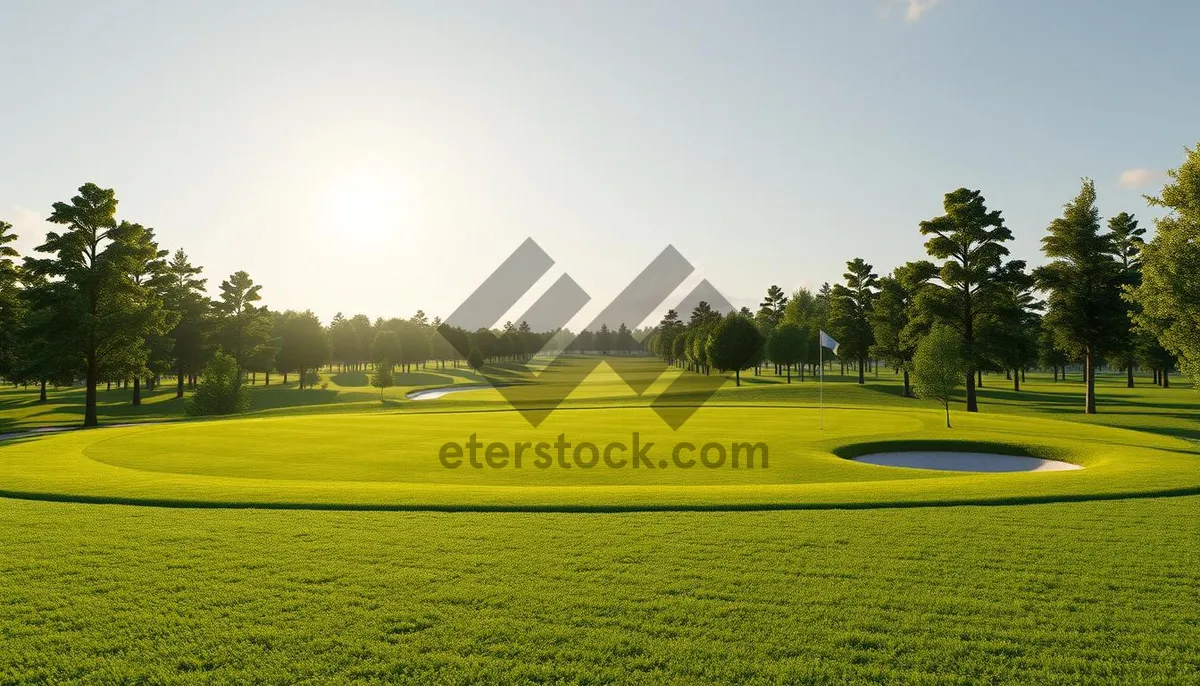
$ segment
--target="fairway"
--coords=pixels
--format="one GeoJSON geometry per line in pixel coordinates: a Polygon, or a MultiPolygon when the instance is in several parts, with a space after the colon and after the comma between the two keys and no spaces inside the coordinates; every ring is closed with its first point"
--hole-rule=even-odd
{"type": "Polygon", "coordinates": [[[755,387],[729,389],[699,409],[679,431],[673,431],[647,407],[647,398],[636,396],[604,365],[571,395],[571,400],[535,429],[492,390],[470,391],[366,413],[325,413],[119,427],[14,440],[1,445],[0,490],[10,496],[87,502],[312,508],[562,511],[906,506],[923,504],[1010,503],[1200,493],[1195,443],[1184,439],[1050,419],[1002,414],[962,415],[954,429],[945,428],[939,411],[915,404],[838,404],[822,410],[800,400],[788,404],[790,387],[777,385],[767,401],[754,401],[755,387]],[[964,448],[1070,462],[1084,469],[1060,472],[1002,473],[950,472],[877,466],[845,459],[880,451],[964,448]],[[442,460],[446,443],[456,443],[456,459],[442,460]],[[468,444],[476,442],[474,465],[468,444]]]}

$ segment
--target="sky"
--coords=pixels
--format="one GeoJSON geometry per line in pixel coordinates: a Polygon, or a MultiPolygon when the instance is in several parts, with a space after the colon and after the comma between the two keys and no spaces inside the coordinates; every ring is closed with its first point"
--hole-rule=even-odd
{"type": "Polygon", "coordinates": [[[917,223],[940,214],[943,194],[962,186],[980,190],[1015,233],[1014,256],[1038,264],[1040,237],[1086,176],[1095,179],[1103,215],[1132,211],[1148,225],[1154,215],[1142,200],[1200,139],[1200,90],[1192,86],[1200,2],[1063,0],[840,0],[772,2],[618,0],[359,2],[0,2],[0,29],[6,56],[0,67],[0,218],[15,225],[23,252],[40,245],[50,208],[87,181],[117,190],[119,217],[154,227],[164,249],[183,248],[205,271],[211,291],[236,269],[250,272],[272,309],[311,309],[326,321],[338,311],[372,316],[448,315],[528,236],[556,261],[552,269],[511,312],[519,313],[565,271],[593,298],[576,321],[592,317],[669,243],[697,268],[678,295],[705,277],[735,305],[755,305],[771,283],[790,290],[840,280],[846,260],[862,256],[881,274],[924,253],[917,223]]]}

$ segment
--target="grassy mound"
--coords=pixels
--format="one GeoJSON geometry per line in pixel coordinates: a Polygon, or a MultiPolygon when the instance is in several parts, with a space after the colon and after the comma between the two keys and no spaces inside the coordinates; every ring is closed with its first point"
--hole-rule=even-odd
{"type": "Polygon", "coordinates": [[[1200,457],[1195,445],[1182,439],[1053,420],[1003,415],[963,416],[954,430],[943,429],[936,410],[866,407],[826,409],[824,430],[819,430],[817,408],[712,404],[703,408],[678,432],[672,432],[648,408],[611,406],[560,410],[535,430],[513,411],[378,412],[367,414],[303,415],[113,428],[12,441],[0,448],[0,492],[11,496],[82,501],[209,506],[262,506],[306,508],[558,510],[717,509],[891,506],[916,504],[1009,503],[1130,496],[1200,493],[1200,457]],[[842,459],[898,442],[909,449],[944,447],[949,441],[960,448],[1050,457],[1085,466],[1078,472],[1019,474],[966,474],[876,467],[842,459]],[[439,457],[447,440],[464,450],[456,468],[447,468],[439,457]],[[489,467],[484,457],[492,443],[504,447],[504,467],[489,467]],[[624,446],[612,453],[613,469],[599,456],[611,442],[624,446]],[[700,449],[716,436],[722,441],[705,454],[711,468],[701,463],[700,449]],[[533,447],[542,442],[551,460],[537,460],[533,447]],[[475,439],[478,468],[469,463],[469,440],[475,439]],[[519,468],[514,458],[518,443],[527,443],[519,468]],[[634,441],[640,443],[644,460],[634,459],[634,441]],[[561,440],[571,444],[560,452],[553,447],[561,440]],[[582,441],[598,448],[578,451],[582,441]]]}

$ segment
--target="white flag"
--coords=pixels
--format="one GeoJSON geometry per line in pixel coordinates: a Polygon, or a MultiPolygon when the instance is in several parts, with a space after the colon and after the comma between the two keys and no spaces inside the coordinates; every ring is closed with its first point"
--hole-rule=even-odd
{"type": "Polygon", "coordinates": [[[825,331],[821,330],[820,333],[820,344],[822,347],[829,348],[833,351],[835,355],[838,353],[839,343],[830,336],[825,331]]]}

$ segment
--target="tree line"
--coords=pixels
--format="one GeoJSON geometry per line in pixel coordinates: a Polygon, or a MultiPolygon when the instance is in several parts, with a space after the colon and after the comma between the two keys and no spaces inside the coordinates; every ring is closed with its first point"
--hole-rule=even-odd
{"type": "Polygon", "coordinates": [[[1167,211],[1156,223],[1156,236],[1147,244],[1137,218],[1125,211],[1103,221],[1097,208],[1095,183],[1085,178],[1077,195],[1064,205],[1062,215],[1049,223],[1041,243],[1047,263],[1034,269],[1009,256],[1013,236],[998,210],[989,209],[981,191],[961,188],[944,195],[942,214],[918,224],[928,258],[900,265],[882,277],[860,257],[847,262],[842,283],[824,285],[815,293],[802,288],[787,296],[777,284],[769,287],[757,312],[743,308],[723,316],[701,302],[684,322],[675,310],[668,311],[647,341],[647,349],[668,362],[698,372],[756,369],[768,363],[785,370],[790,384],[793,367],[803,378],[820,360],[819,331],[827,331],[840,343],[838,363],[856,368],[860,385],[877,359],[903,374],[904,395],[912,395],[911,373],[918,350],[924,340],[952,341],[962,356],[961,374],[969,413],[978,411],[978,392],[984,373],[1005,373],[1017,392],[1027,369],[1051,369],[1056,382],[1072,363],[1082,366],[1085,413],[1096,413],[1095,372],[1105,364],[1127,372],[1126,384],[1133,388],[1135,368],[1152,369],[1156,385],[1168,386],[1176,365],[1200,387],[1200,150],[1199,146],[1172,172],[1160,195],[1145,198],[1150,205],[1167,211]]]}
{"type": "Polygon", "coordinates": [[[525,360],[542,349],[628,354],[642,349],[624,322],[612,330],[536,332],[526,322],[470,332],[448,326],[418,310],[412,317],[370,320],[366,315],[336,315],[326,327],[312,311],[273,311],[263,303],[262,286],[241,270],[221,281],[217,298],[209,297],[202,267],[193,264],[184,250],[168,251],[160,246],[154,229],[118,217],[116,192],[87,182],[70,201],[54,203],[48,222],[64,227],[47,233],[44,242],[23,259],[10,244],[17,239],[9,223],[0,221],[0,377],[16,385],[39,385],[41,401],[47,401],[46,385],[63,386],[83,381],[85,392],[85,426],[97,425],[97,396],[99,385],[132,387],[131,403],[141,404],[143,389],[157,387],[164,378],[174,377],[176,398],[198,385],[202,373],[212,378],[215,390],[200,395],[200,404],[222,413],[245,408],[242,383],[271,382],[271,374],[297,375],[300,390],[317,383],[317,369],[327,365],[346,371],[372,371],[390,378],[396,368],[406,372],[432,361],[442,367],[467,362],[476,369],[487,363],[525,360]]]}
{"type": "Polygon", "coordinates": [[[337,365],[344,371],[411,369],[416,365],[482,365],[525,360],[541,350],[614,354],[652,354],[693,372],[732,371],[740,385],[740,371],[772,364],[776,373],[812,375],[822,355],[817,333],[825,330],[840,342],[836,364],[856,370],[859,384],[880,361],[903,374],[905,395],[912,395],[910,375],[921,342],[944,328],[961,348],[967,411],[978,411],[977,389],[986,373],[1005,373],[1018,391],[1025,370],[1042,367],[1065,377],[1068,364],[1080,364],[1086,385],[1084,411],[1095,412],[1095,370],[1104,364],[1126,370],[1132,387],[1135,367],[1153,370],[1156,383],[1166,386],[1176,365],[1197,384],[1200,374],[1200,147],[1191,151],[1150,205],[1166,210],[1150,242],[1135,216],[1124,211],[1104,222],[1097,211],[1095,183],[1084,178],[1079,193],[1048,226],[1041,246],[1048,263],[1034,269],[1010,257],[1011,231],[979,191],[961,188],[944,195],[943,214],[918,224],[928,258],[901,265],[882,276],[860,257],[849,261],[841,283],[787,293],[773,284],[755,313],[746,308],[723,315],[701,301],[685,321],[672,309],[650,330],[602,324],[598,330],[535,332],[524,322],[470,332],[448,326],[420,311],[408,318],[334,317],[327,327],[310,311],[271,311],[263,302],[261,286],[242,270],[221,281],[217,298],[208,297],[203,271],[181,250],[162,249],[152,228],[117,218],[116,192],[88,182],[68,201],[54,203],[48,221],[59,226],[24,260],[10,245],[16,238],[10,224],[0,221],[0,377],[16,384],[38,384],[44,399],[47,385],[85,384],[85,426],[96,425],[99,384],[132,386],[132,403],[140,403],[142,390],[172,376],[180,398],[219,353],[230,358],[221,370],[235,388],[262,375],[298,375],[300,389],[313,385],[318,367],[337,365]]]}

